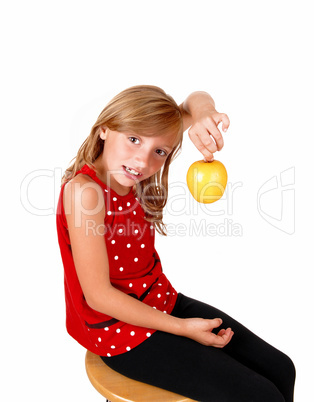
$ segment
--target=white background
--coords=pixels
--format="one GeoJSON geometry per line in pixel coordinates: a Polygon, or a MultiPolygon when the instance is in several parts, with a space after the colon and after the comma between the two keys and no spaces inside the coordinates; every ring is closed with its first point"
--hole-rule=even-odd
{"type": "Polygon", "coordinates": [[[312,6],[310,1],[183,1],[79,1],[12,1],[1,4],[1,134],[2,178],[1,209],[2,213],[1,326],[2,364],[5,376],[1,390],[6,401],[18,401],[29,397],[34,401],[103,401],[103,397],[94,390],[85,373],[84,362],[85,350],[66,334],[64,322],[63,270],[55,229],[55,211],[62,173],[76,153],[102,108],[115,94],[132,85],[151,84],[160,86],[180,104],[191,91],[204,90],[213,95],[218,110],[229,115],[231,122],[223,150],[214,156],[226,165],[233,190],[213,206],[201,207],[188,194],[185,185],[186,171],[191,163],[202,158],[185,133],[183,152],[173,164],[171,175],[170,207],[166,211],[165,217],[173,232],[166,238],[157,237],[156,244],[166,273],[178,290],[224,310],[292,358],[297,368],[296,402],[308,401],[312,398],[313,322],[313,238],[313,170],[312,166],[313,108],[313,35],[312,6]],[[208,232],[188,233],[192,221],[195,225],[214,224],[208,232]],[[173,236],[180,223],[186,229],[173,236]],[[236,226],[241,229],[241,237],[231,231],[236,226]],[[270,180],[272,190],[267,192],[264,184],[270,180]],[[278,189],[273,186],[277,177],[278,189]]]}

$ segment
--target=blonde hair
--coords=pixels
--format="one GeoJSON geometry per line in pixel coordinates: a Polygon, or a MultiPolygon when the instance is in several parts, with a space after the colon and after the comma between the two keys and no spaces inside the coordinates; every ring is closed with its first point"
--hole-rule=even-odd
{"type": "Polygon", "coordinates": [[[145,219],[153,223],[157,231],[161,234],[166,235],[166,227],[163,221],[163,209],[166,204],[168,192],[168,177],[169,165],[176,157],[182,146],[183,129],[182,114],[176,102],[159,87],[145,85],[131,87],[121,92],[110,101],[100,114],[89,135],[79,149],[74,161],[66,171],[62,179],[62,184],[72,179],[79,170],[86,164],[93,169],[93,163],[103,151],[104,141],[100,137],[100,129],[104,126],[113,131],[126,132],[132,132],[140,135],[147,136],[168,134],[172,131],[175,138],[174,147],[167,157],[162,169],[152,176],[136,184],[134,189],[145,212],[145,219]]]}

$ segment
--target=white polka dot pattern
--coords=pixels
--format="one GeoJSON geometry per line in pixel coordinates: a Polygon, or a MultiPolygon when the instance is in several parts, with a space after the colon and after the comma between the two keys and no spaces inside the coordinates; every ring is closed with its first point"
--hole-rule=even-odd
{"type": "MultiPolygon", "coordinates": [[[[120,196],[100,181],[90,172],[91,168],[85,168],[91,175],[103,188],[106,207],[106,215],[104,223],[105,229],[105,238],[110,270],[110,280],[113,286],[152,307],[165,313],[171,313],[176,300],[177,294],[166,277],[163,273],[159,256],[154,247],[155,232],[154,225],[144,219],[145,214],[138,200],[132,192],[124,196],[120,196]]],[[[90,340],[90,349],[100,355],[109,357],[128,352],[151,336],[155,330],[135,326],[118,321],[97,312],[91,312],[91,323],[96,325],[88,327],[86,332],[90,340]],[[97,323],[104,323],[102,327],[98,328],[97,323]]]]}

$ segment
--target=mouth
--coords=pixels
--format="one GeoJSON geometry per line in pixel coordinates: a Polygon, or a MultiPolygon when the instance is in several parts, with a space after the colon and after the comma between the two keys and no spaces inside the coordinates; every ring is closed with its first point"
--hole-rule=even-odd
{"type": "Polygon", "coordinates": [[[141,177],[143,174],[135,170],[134,169],[123,165],[123,168],[125,172],[132,176],[137,177],[141,177]]]}

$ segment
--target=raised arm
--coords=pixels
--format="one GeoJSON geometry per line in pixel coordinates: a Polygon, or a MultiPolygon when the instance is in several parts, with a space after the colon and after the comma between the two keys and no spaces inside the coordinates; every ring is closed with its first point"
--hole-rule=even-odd
{"type": "Polygon", "coordinates": [[[218,126],[222,122],[222,130],[226,132],[230,124],[229,118],[226,114],[217,112],[215,108],[215,103],[212,97],[208,93],[200,91],[191,93],[184,102],[179,106],[183,116],[183,123],[184,131],[190,127],[188,134],[190,138],[199,151],[203,154],[205,160],[210,161],[214,159],[213,155],[217,150],[221,150],[224,144],[223,138],[218,126]]]}
{"type": "Polygon", "coordinates": [[[219,347],[223,347],[230,341],[232,334],[230,329],[221,331],[219,335],[212,334],[211,330],[221,325],[221,319],[208,320],[200,319],[180,319],[157,310],[141,302],[118,290],[111,285],[109,273],[109,264],[104,236],[99,229],[104,227],[105,208],[100,188],[96,183],[92,183],[86,178],[75,178],[64,187],[64,206],[69,232],[74,262],[81,287],[87,303],[92,309],[133,325],[150,328],[191,338],[203,344],[219,347]],[[98,228],[98,230],[87,230],[88,227],[98,228]]]}

